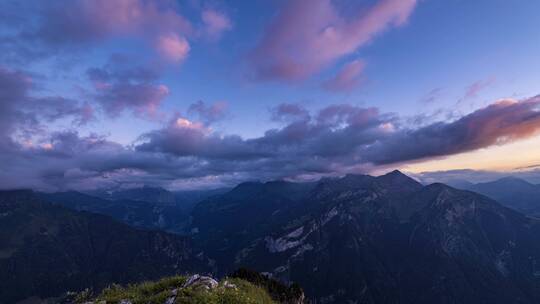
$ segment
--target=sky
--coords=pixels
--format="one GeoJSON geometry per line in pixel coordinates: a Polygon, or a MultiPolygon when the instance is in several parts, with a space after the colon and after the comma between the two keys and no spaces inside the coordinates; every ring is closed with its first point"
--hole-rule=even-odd
{"type": "Polygon", "coordinates": [[[514,174],[540,184],[540,25],[538,0],[475,0],[256,0],[252,1],[182,0],[80,0],[22,1],[0,0],[0,189],[29,188],[50,191],[73,189],[82,190],[150,185],[176,190],[230,186],[243,181],[283,179],[300,181],[347,174],[380,174],[397,168],[427,182],[457,178],[478,181],[514,174]]]}

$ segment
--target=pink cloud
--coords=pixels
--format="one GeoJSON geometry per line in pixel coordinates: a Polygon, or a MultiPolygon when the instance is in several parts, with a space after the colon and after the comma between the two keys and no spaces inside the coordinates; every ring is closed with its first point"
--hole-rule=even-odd
{"type": "MultiPolygon", "coordinates": [[[[151,45],[157,39],[169,39],[168,47],[173,47],[183,45],[184,49],[187,43],[184,38],[170,38],[174,37],[186,37],[192,35],[194,31],[189,20],[180,14],[178,4],[171,0],[157,1],[133,0],[75,0],[60,4],[51,3],[47,5],[41,17],[44,20],[36,34],[37,38],[49,44],[60,45],[82,45],[93,43],[120,36],[140,38],[151,45]]],[[[180,58],[179,52],[175,52],[172,58],[180,58]]],[[[171,55],[168,51],[165,55],[171,55]]]]}
{"type": "Polygon", "coordinates": [[[365,63],[361,60],[353,60],[345,65],[334,77],[330,79],[323,83],[323,87],[327,90],[334,91],[347,91],[352,89],[358,86],[361,80],[361,76],[365,66],[365,63]]]}
{"type": "Polygon", "coordinates": [[[184,60],[187,56],[190,50],[190,46],[188,41],[183,37],[181,37],[175,34],[169,34],[161,36],[157,39],[156,48],[162,56],[171,61],[176,62],[180,62],[184,60]]]}
{"type": "Polygon", "coordinates": [[[207,9],[202,11],[201,17],[205,27],[204,28],[205,34],[211,39],[219,39],[224,32],[232,28],[232,24],[228,16],[221,12],[211,9],[207,9]]]}
{"type": "Polygon", "coordinates": [[[393,26],[400,26],[407,21],[416,4],[416,0],[381,0],[366,10],[359,10],[350,18],[341,15],[331,0],[290,0],[271,24],[261,41],[254,51],[251,58],[255,76],[260,79],[297,80],[305,79],[331,64],[337,59],[345,55],[350,54],[371,41],[376,35],[393,26]]]}

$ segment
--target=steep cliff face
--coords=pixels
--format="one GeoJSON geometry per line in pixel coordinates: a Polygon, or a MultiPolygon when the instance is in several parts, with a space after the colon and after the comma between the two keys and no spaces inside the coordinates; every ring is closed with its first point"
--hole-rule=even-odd
{"type": "MultiPolygon", "coordinates": [[[[224,205],[215,202],[214,206],[250,205],[264,204],[258,220],[250,224],[273,227],[264,230],[244,228],[246,237],[241,244],[222,240],[207,247],[207,254],[218,256],[224,252],[235,257],[234,267],[247,266],[283,279],[297,282],[305,288],[307,295],[324,303],[462,303],[539,303],[540,297],[540,260],[540,223],[502,206],[488,198],[471,192],[458,190],[441,184],[435,184],[425,187],[399,172],[393,172],[382,177],[354,176],[322,181],[290,204],[275,204],[283,198],[265,196],[265,200],[257,201],[258,196],[250,195],[248,199],[230,200],[224,205]],[[279,216],[281,210],[288,210],[285,216],[279,216]],[[271,210],[270,205],[279,206],[271,210]]],[[[225,229],[217,225],[213,229],[225,229]]],[[[240,219],[240,208],[236,213],[240,219]]]]}
{"type": "Polygon", "coordinates": [[[214,254],[213,258],[217,260],[223,275],[237,268],[233,263],[237,257],[239,250],[249,247],[253,240],[263,237],[280,227],[280,223],[285,223],[295,214],[300,214],[302,198],[315,186],[311,184],[298,184],[280,181],[261,183],[250,182],[241,184],[226,194],[203,201],[196,206],[192,214],[193,219],[191,229],[197,244],[214,254]]]}
{"type": "Polygon", "coordinates": [[[2,191],[0,195],[0,283],[0,303],[10,303],[29,296],[50,297],[67,290],[77,290],[88,287],[101,288],[113,282],[134,282],[179,273],[198,271],[210,271],[208,260],[197,252],[193,251],[191,243],[187,238],[156,231],[140,231],[117,222],[107,217],[83,212],[76,212],[44,202],[31,191],[2,191]]]}

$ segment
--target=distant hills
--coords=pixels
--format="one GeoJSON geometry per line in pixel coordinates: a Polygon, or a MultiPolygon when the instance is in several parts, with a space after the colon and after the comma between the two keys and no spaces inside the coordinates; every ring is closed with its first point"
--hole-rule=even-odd
{"type": "Polygon", "coordinates": [[[114,282],[123,283],[140,281],[180,273],[211,270],[204,255],[194,251],[188,238],[157,231],[141,231],[115,221],[108,217],[84,212],[77,212],[45,202],[31,191],[1,191],[0,199],[0,303],[12,303],[30,296],[48,297],[57,295],[68,290],[80,290],[87,287],[100,289],[114,282]]]}
{"type": "Polygon", "coordinates": [[[51,193],[38,193],[41,198],[51,203],[58,204],[77,211],[86,211],[106,215],[136,228],[151,229],[156,229],[179,234],[187,234],[186,228],[189,223],[191,212],[195,204],[208,197],[226,192],[229,189],[220,189],[204,191],[185,191],[173,193],[162,188],[149,187],[145,187],[116,191],[95,191],[90,194],[86,194],[74,191],[51,193]]]}
{"type": "Polygon", "coordinates": [[[100,197],[104,199],[115,200],[129,200],[151,202],[163,205],[173,205],[176,203],[176,199],[173,193],[165,189],[158,187],[143,186],[143,187],[120,190],[112,191],[95,191],[91,194],[95,196],[100,197]]]}
{"type": "Polygon", "coordinates": [[[533,216],[540,217],[540,185],[533,184],[519,178],[513,177],[507,177],[489,182],[473,184],[464,184],[456,185],[457,188],[473,191],[487,196],[495,200],[508,207],[533,216]]]}
{"type": "Polygon", "coordinates": [[[425,186],[397,170],[382,176],[348,175],[341,178],[327,178],[311,183],[296,183],[281,181],[243,183],[229,190],[181,194],[147,187],[99,197],[75,192],[40,194],[26,191],[0,192],[0,274],[0,282],[9,278],[12,283],[2,291],[11,298],[19,286],[32,282],[23,295],[50,293],[87,286],[102,286],[107,282],[136,282],[144,278],[196,269],[211,271],[219,277],[241,268],[253,269],[285,282],[298,282],[308,298],[319,303],[475,303],[540,303],[540,220],[534,218],[537,186],[517,179],[503,179],[492,183],[476,184],[461,183],[465,191],[439,183],[425,186]],[[180,236],[149,230],[166,230],[190,235],[180,236]],[[142,231],[117,223],[113,219],[130,225],[142,231]]]}

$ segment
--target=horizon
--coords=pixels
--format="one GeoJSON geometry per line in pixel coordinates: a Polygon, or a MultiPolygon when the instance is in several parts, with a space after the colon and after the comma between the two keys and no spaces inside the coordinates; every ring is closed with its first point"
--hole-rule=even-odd
{"type": "MultiPolygon", "coordinates": [[[[158,189],[167,191],[173,193],[202,192],[220,190],[225,190],[229,191],[234,189],[243,184],[263,184],[280,182],[287,183],[312,183],[316,184],[326,179],[339,180],[351,176],[369,176],[375,178],[397,173],[401,174],[419,183],[423,186],[429,186],[435,184],[443,184],[458,189],[463,189],[464,184],[477,185],[486,184],[499,182],[504,180],[513,179],[524,182],[534,186],[540,186],[540,183],[536,183],[525,178],[513,175],[506,175],[494,176],[490,173],[481,177],[481,180],[473,182],[469,180],[449,177],[438,178],[434,176],[425,177],[412,174],[412,175],[397,169],[379,175],[375,175],[356,173],[348,173],[344,175],[324,176],[314,180],[299,181],[295,180],[280,179],[268,180],[246,180],[232,185],[214,188],[200,188],[178,189],[169,189],[159,186],[155,186],[144,184],[135,185],[130,184],[125,187],[120,186],[112,188],[96,188],[88,190],[64,189],[46,190],[42,190],[30,188],[22,188],[0,189],[0,191],[25,191],[49,193],[75,192],[95,197],[96,193],[105,191],[106,192],[126,191],[140,189],[158,189]]],[[[443,174],[447,175],[447,171],[443,174]]]]}
{"type": "Polygon", "coordinates": [[[526,0],[517,4],[502,0],[454,2],[403,0],[225,1],[78,0],[74,1],[2,1],[0,9],[0,190],[22,188],[49,191],[107,189],[147,185],[175,191],[223,188],[254,180],[312,181],[349,174],[381,175],[396,169],[420,181],[443,182],[462,179],[473,183],[493,181],[510,175],[540,185],[540,135],[540,49],[540,19],[534,15],[540,10],[540,2],[526,0]]]}

